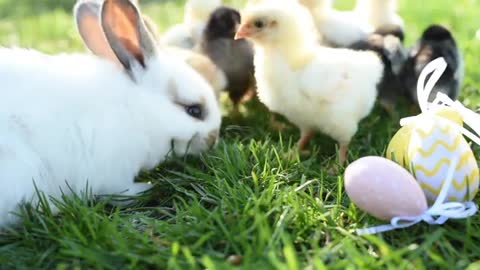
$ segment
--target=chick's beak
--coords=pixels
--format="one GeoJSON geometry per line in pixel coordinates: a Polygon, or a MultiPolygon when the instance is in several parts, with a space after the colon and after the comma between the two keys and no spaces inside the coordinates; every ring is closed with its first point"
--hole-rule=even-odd
{"type": "Polygon", "coordinates": [[[235,38],[235,40],[247,38],[251,36],[252,33],[251,28],[248,24],[243,24],[238,27],[234,40],[235,38]]]}

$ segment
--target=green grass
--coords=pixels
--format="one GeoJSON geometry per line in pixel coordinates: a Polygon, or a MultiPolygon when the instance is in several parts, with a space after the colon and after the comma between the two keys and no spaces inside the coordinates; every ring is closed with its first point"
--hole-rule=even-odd
{"type": "MultiPolygon", "coordinates": [[[[199,158],[188,158],[163,164],[155,171],[142,173],[140,180],[154,181],[156,187],[142,199],[138,206],[127,209],[112,208],[108,204],[95,202],[88,194],[55,202],[61,210],[60,216],[52,216],[47,207],[41,207],[39,212],[25,208],[23,225],[17,229],[0,234],[0,269],[273,269],[466,269],[480,269],[480,215],[467,220],[451,221],[440,227],[423,225],[375,236],[358,237],[354,229],[381,224],[354,206],[345,194],[342,176],[334,177],[328,175],[325,170],[334,162],[335,146],[331,139],[319,136],[314,140],[312,157],[293,160],[284,158],[299,137],[298,131],[292,127],[280,134],[268,128],[268,111],[259,104],[254,102],[246,105],[245,119],[224,118],[223,141],[217,149],[199,158]],[[233,266],[229,256],[242,256],[241,266],[233,266]]],[[[84,50],[76,33],[70,13],[73,1],[35,0],[0,0],[0,45],[30,47],[51,53],[84,50]]],[[[401,12],[407,23],[408,44],[412,44],[426,26],[434,22],[443,24],[453,29],[465,55],[467,72],[462,101],[473,109],[480,103],[480,41],[474,38],[479,27],[480,0],[401,0],[401,12]]],[[[399,128],[398,121],[393,121],[377,108],[371,116],[363,122],[351,148],[350,161],[366,155],[383,155],[389,140],[399,128]]],[[[162,30],[181,19],[181,1],[145,1],[145,11],[156,20],[162,30]]],[[[351,7],[353,1],[338,1],[342,8],[351,7]]]]}

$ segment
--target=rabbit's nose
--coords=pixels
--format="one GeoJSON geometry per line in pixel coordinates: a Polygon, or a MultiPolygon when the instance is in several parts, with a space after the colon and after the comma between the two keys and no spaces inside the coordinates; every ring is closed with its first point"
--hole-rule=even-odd
{"type": "Polygon", "coordinates": [[[213,148],[216,144],[219,136],[219,130],[212,130],[208,135],[206,142],[209,148],[213,148]]]}

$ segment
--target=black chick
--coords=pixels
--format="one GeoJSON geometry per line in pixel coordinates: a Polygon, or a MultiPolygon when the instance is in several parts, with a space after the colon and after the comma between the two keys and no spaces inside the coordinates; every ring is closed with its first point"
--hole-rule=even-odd
{"type": "Polygon", "coordinates": [[[218,7],[211,15],[205,28],[200,46],[201,52],[209,57],[225,74],[228,82],[227,87],[230,98],[235,106],[235,110],[238,110],[238,104],[244,97],[249,90],[253,90],[254,86],[254,65],[253,61],[254,53],[252,44],[248,41],[243,39],[238,41],[234,39],[237,28],[241,21],[241,15],[237,10],[226,7],[218,7]]]}
{"type": "Polygon", "coordinates": [[[462,57],[456,42],[450,31],[444,27],[439,25],[432,25],[424,31],[422,36],[415,46],[409,50],[408,58],[401,72],[401,78],[407,91],[408,96],[412,101],[418,105],[417,88],[417,82],[421,72],[428,63],[439,57],[443,57],[448,65],[446,70],[434,88],[429,98],[429,102],[434,100],[437,93],[441,92],[447,95],[454,100],[458,98],[464,74],[464,66],[462,57]]]}
{"type": "Polygon", "coordinates": [[[383,62],[384,68],[383,76],[378,86],[379,98],[380,103],[389,114],[393,117],[396,115],[395,105],[399,99],[405,96],[405,92],[399,76],[403,66],[407,58],[407,52],[403,45],[404,37],[404,33],[402,29],[395,25],[386,25],[381,27],[369,36],[367,40],[357,42],[349,47],[352,49],[357,50],[369,50],[377,53],[383,62]]]}

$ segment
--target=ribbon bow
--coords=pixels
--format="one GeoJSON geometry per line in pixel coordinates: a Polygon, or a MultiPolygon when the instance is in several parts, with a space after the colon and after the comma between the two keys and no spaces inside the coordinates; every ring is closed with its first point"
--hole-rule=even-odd
{"type": "MultiPolygon", "coordinates": [[[[480,137],[476,134],[480,134],[480,116],[465,107],[458,101],[453,101],[446,95],[442,93],[437,93],[435,100],[431,103],[427,102],[435,85],[443,74],[447,67],[447,64],[444,58],[437,58],[431,62],[422,70],[417,85],[417,92],[419,104],[422,113],[417,116],[405,118],[400,121],[401,127],[426,118],[434,118],[440,121],[446,121],[464,135],[476,143],[480,145],[480,137]],[[475,134],[454,122],[448,119],[433,114],[444,107],[449,107],[455,110],[463,118],[463,122],[469,126],[475,133],[475,134]],[[427,83],[425,83],[428,74],[432,74],[427,83]]],[[[450,166],[448,173],[439,195],[434,203],[424,214],[417,216],[394,217],[391,221],[389,225],[385,225],[357,230],[358,235],[374,234],[412,226],[423,221],[432,225],[439,225],[443,224],[449,219],[462,219],[470,217],[476,214],[478,208],[476,204],[472,202],[445,202],[450,188],[452,184],[456,167],[460,159],[455,158],[450,166]]]]}

